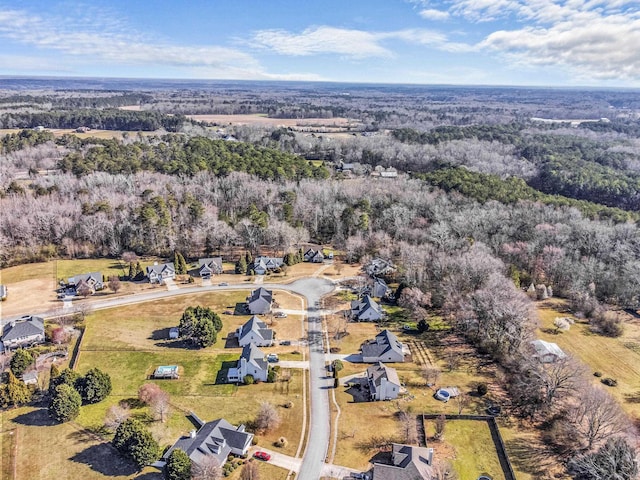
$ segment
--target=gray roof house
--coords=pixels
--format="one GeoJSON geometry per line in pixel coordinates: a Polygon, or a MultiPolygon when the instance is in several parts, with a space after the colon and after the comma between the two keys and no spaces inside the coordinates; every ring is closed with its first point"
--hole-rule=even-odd
{"type": "Polygon", "coordinates": [[[222,257],[218,256],[220,257],[204,258],[199,259],[199,275],[203,278],[209,278],[215,274],[221,274],[223,270],[222,257]]]}
{"type": "Polygon", "coordinates": [[[162,264],[155,264],[146,268],[147,275],[150,283],[156,283],[161,284],[167,279],[175,279],[175,267],[173,262],[162,264]]]}
{"type": "Polygon", "coordinates": [[[365,295],[362,299],[351,301],[351,314],[352,318],[358,321],[377,321],[382,319],[383,315],[381,308],[373,299],[370,295],[365,295]]]}
{"type": "Polygon", "coordinates": [[[390,262],[381,258],[373,258],[364,268],[367,274],[374,276],[385,275],[396,271],[396,267],[390,262]]]}
{"type": "Polygon", "coordinates": [[[534,358],[536,358],[542,363],[553,363],[566,357],[566,355],[558,345],[554,343],[543,341],[545,340],[536,340],[531,342],[532,347],[535,351],[534,358]]]}
{"type": "Polygon", "coordinates": [[[323,262],[325,257],[321,250],[308,249],[304,254],[304,261],[306,262],[317,263],[321,263],[323,262]]]}
{"type": "Polygon", "coordinates": [[[223,418],[203,424],[197,431],[192,431],[189,436],[182,437],[162,456],[165,463],[173,450],[180,449],[186,452],[193,464],[202,464],[207,457],[214,459],[218,465],[225,465],[229,454],[240,455],[246,455],[251,445],[254,434],[245,431],[245,426],[241,425],[237,427],[232,425],[223,418]]]}
{"type": "Polygon", "coordinates": [[[386,283],[382,278],[376,277],[374,281],[373,285],[371,289],[371,297],[382,298],[386,296],[389,290],[389,288],[386,283]]]}
{"type": "Polygon", "coordinates": [[[374,463],[373,468],[373,480],[430,480],[433,476],[433,449],[393,443],[392,445],[391,458],[389,463],[374,463]]]}
{"type": "Polygon", "coordinates": [[[86,285],[93,292],[100,290],[104,288],[103,281],[103,276],[101,272],[92,272],[90,273],[81,274],[68,278],[68,285],[75,288],[76,292],[83,286],[86,285]]]}
{"type": "Polygon", "coordinates": [[[13,321],[5,325],[3,331],[2,342],[5,350],[44,343],[45,339],[44,326],[44,319],[36,316],[26,316],[17,321],[13,321]]]}
{"type": "Polygon", "coordinates": [[[375,339],[363,343],[361,348],[363,363],[392,362],[404,362],[407,349],[398,339],[393,333],[386,329],[376,335],[375,339]]]}
{"type": "Polygon", "coordinates": [[[254,344],[261,347],[272,346],[274,342],[274,334],[273,330],[268,328],[266,324],[260,320],[254,315],[243,325],[237,329],[236,334],[240,346],[243,347],[250,344],[254,344]]]}
{"type": "Polygon", "coordinates": [[[266,382],[268,371],[268,363],[265,359],[265,355],[255,344],[250,344],[243,347],[242,353],[235,368],[229,368],[227,378],[228,383],[235,383],[243,381],[244,377],[251,374],[255,380],[266,382]]]}
{"type": "Polygon", "coordinates": [[[261,287],[251,292],[251,293],[247,300],[249,313],[253,315],[262,314],[268,314],[271,310],[271,305],[273,300],[273,296],[272,291],[266,289],[261,287]]]}
{"type": "Polygon", "coordinates": [[[254,261],[252,268],[255,273],[259,275],[264,275],[268,271],[277,270],[275,269],[281,268],[284,263],[284,258],[273,257],[259,256],[254,261]]]}
{"type": "Polygon", "coordinates": [[[367,368],[367,376],[369,384],[369,389],[371,400],[376,401],[397,399],[400,390],[401,384],[396,370],[383,364],[381,361],[367,368]]]}

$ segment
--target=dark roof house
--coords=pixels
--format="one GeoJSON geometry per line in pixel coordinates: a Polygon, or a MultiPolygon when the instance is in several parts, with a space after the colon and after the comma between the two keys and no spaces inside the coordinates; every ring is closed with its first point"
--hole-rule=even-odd
{"type": "Polygon", "coordinates": [[[210,278],[213,274],[222,274],[223,268],[222,257],[214,257],[210,258],[203,258],[199,259],[199,275],[203,278],[210,278]]]}
{"type": "Polygon", "coordinates": [[[386,296],[389,290],[389,288],[386,283],[382,278],[376,277],[374,281],[373,285],[371,289],[371,296],[378,298],[382,298],[386,296]]]}
{"type": "Polygon", "coordinates": [[[406,348],[391,331],[385,329],[376,335],[375,339],[364,342],[361,348],[363,361],[365,363],[390,362],[404,362],[405,352],[406,348]]]}
{"type": "Polygon", "coordinates": [[[254,261],[252,268],[255,273],[259,275],[264,275],[268,271],[275,270],[282,267],[284,263],[284,258],[273,257],[259,256],[254,261]]]}
{"type": "Polygon", "coordinates": [[[433,449],[393,443],[392,448],[390,461],[387,463],[374,463],[373,472],[373,480],[430,480],[434,472],[432,467],[433,461],[433,449]]]}
{"type": "Polygon", "coordinates": [[[362,299],[351,301],[351,314],[354,319],[360,321],[377,321],[382,319],[383,315],[380,306],[375,302],[371,296],[365,295],[362,299]]]}
{"type": "Polygon", "coordinates": [[[36,344],[40,344],[45,341],[44,326],[44,319],[36,316],[26,316],[17,321],[13,321],[5,325],[3,329],[2,343],[5,349],[17,348],[36,344]]]}
{"type": "Polygon", "coordinates": [[[241,355],[235,368],[229,368],[228,372],[227,381],[231,383],[242,382],[245,376],[250,375],[256,380],[266,382],[269,366],[264,354],[256,345],[252,344],[244,345],[241,355]]]}
{"type": "Polygon", "coordinates": [[[240,346],[244,347],[245,345],[254,344],[258,346],[269,346],[273,345],[274,339],[274,334],[273,330],[268,328],[266,324],[260,320],[254,315],[243,325],[237,330],[236,335],[240,346]]]}
{"type": "Polygon", "coordinates": [[[103,276],[101,272],[93,272],[89,273],[81,274],[68,278],[68,285],[75,288],[76,292],[80,290],[83,286],[87,286],[92,292],[103,289],[104,288],[103,281],[103,276]]]}
{"type": "Polygon", "coordinates": [[[155,264],[146,268],[147,275],[150,283],[157,283],[161,284],[167,279],[174,279],[176,274],[175,273],[175,267],[173,262],[162,264],[155,264]]]}
{"type": "Polygon", "coordinates": [[[247,300],[249,313],[253,315],[262,314],[268,314],[271,310],[271,305],[273,300],[273,296],[272,291],[266,289],[261,287],[252,292],[250,296],[247,300]]]}
{"type": "Polygon", "coordinates": [[[304,261],[307,262],[317,263],[321,263],[323,262],[325,257],[321,250],[308,249],[304,254],[304,261]]]}
{"type": "Polygon", "coordinates": [[[192,431],[190,435],[179,439],[162,457],[166,461],[173,450],[178,449],[184,450],[194,464],[202,464],[207,457],[214,459],[218,465],[225,465],[229,454],[240,455],[246,455],[251,445],[254,435],[245,431],[244,425],[234,426],[222,418],[214,421],[206,423],[200,427],[198,431],[192,431]]]}

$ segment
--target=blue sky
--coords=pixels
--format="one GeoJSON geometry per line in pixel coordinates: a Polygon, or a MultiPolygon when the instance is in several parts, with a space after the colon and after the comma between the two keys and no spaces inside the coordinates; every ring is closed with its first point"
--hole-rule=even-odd
{"type": "Polygon", "coordinates": [[[80,1],[0,0],[0,75],[30,75],[281,80],[310,80],[387,83],[583,86],[615,86],[640,87],[640,2],[636,0],[287,0],[174,0],[80,1]]]}

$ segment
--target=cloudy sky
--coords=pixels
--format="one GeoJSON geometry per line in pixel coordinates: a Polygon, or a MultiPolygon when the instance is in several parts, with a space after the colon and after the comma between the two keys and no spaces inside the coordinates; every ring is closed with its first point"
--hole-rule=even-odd
{"type": "Polygon", "coordinates": [[[285,80],[313,80],[386,83],[588,86],[615,86],[640,87],[640,2],[636,0],[230,0],[114,0],[108,1],[0,0],[0,75],[30,75],[285,80]]]}

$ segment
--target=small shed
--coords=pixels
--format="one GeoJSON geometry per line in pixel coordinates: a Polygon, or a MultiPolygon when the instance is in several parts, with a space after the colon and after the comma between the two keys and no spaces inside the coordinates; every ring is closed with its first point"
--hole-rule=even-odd
{"type": "Polygon", "coordinates": [[[557,344],[549,342],[542,340],[537,340],[530,342],[535,351],[534,357],[538,359],[542,363],[552,363],[557,361],[566,357],[566,355],[560,348],[557,344]]]}
{"type": "Polygon", "coordinates": [[[169,339],[175,339],[179,338],[179,328],[177,327],[171,327],[169,331],[169,339]]]}
{"type": "Polygon", "coordinates": [[[176,365],[172,365],[170,366],[161,366],[157,367],[153,374],[154,379],[179,379],[178,366],[176,365]]]}
{"type": "Polygon", "coordinates": [[[25,385],[37,385],[38,383],[38,372],[36,371],[31,371],[23,374],[22,379],[25,385]]]}

